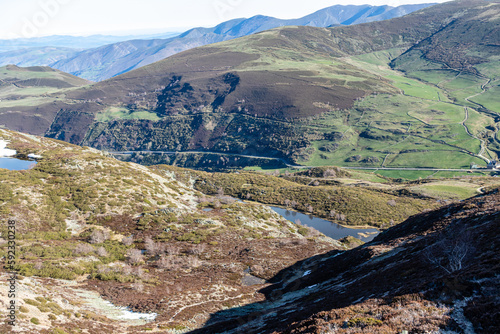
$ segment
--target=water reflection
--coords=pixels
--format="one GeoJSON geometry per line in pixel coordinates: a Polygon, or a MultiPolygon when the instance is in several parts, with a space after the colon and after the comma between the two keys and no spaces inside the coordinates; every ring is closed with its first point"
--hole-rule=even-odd
{"type": "Polygon", "coordinates": [[[349,236],[355,237],[365,242],[372,241],[379,232],[376,228],[360,229],[356,229],[345,227],[336,223],[309,215],[277,207],[270,206],[274,211],[290,221],[295,222],[300,219],[302,225],[306,225],[314,228],[329,237],[336,239],[340,239],[349,236]]]}
{"type": "Polygon", "coordinates": [[[36,161],[28,160],[22,160],[14,158],[11,158],[3,157],[1,158],[0,159],[0,168],[17,171],[20,170],[26,170],[34,167],[37,163],[36,161]]]}

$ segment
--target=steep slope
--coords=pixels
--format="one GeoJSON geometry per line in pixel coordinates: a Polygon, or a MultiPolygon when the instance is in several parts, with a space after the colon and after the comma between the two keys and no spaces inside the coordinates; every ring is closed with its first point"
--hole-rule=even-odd
{"type": "Polygon", "coordinates": [[[497,333],[500,329],[498,321],[500,307],[498,297],[500,267],[498,263],[500,240],[498,233],[500,226],[500,194],[498,189],[490,193],[433,211],[416,215],[405,222],[382,233],[372,242],[346,252],[335,251],[309,259],[283,271],[273,279],[274,285],[260,291],[266,295],[266,301],[259,303],[216,313],[204,328],[193,333],[365,333],[436,332],[441,329],[449,333],[497,333]]]}
{"type": "MultiPolygon", "coordinates": [[[[60,94],[54,103],[40,106],[38,113],[58,114],[45,134],[50,137],[112,151],[135,151],[139,154],[186,152],[251,156],[274,159],[281,164],[319,166],[451,168],[467,169],[496,159],[500,150],[498,131],[498,61],[493,51],[498,40],[499,3],[479,0],[449,2],[418,11],[401,18],[334,28],[287,27],[270,30],[233,40],[185,51],[158,62],[93,85],[60,94]],[[433,37],[441,41],[442,59],[420,57],[413,51],[426,46],[433,37]],[[465,42],[456,53],[455,41],[465,42]],[[416,64],[414,69],[406,69],[402,65],[416,64]],[[430,65],[420,71],[420,63],[430,65]]],[[[27,112],[30,101],[18,100],[27,112]]],[[[169,163],[175,159],[165,156],[160,162],[169,163]]]]}
{"type": "MultiPolygon", "coordinates": [[[[184,322],[198,314],[193,324],[207,319],[198,315],[208,314],[226,307],[251,303],[262,299],[262,295],[254,293],[271,277],[284,268],[307,257],[340,247],[339,243],[316,232],[306,237],[299,233],[299,226],[284,219],[266,207],[253,203],[240,203],[227,196],[206,196],[193,189],[189,178],[182,177],[183,171],[174,172],[119,161],[96,150],[45,138],[0,129],[0,140],[16,151],[18,158],[25,158],[29,154],[41,155],[33,169],[18,171],[0,169],[0,249],[1,265],[0,304],[4,305],[0,315],[6,318],[9,303],[7,279],[13,271],[17,273],[16,305],[19,310],[15,329],[27,333],[70,332],[75,328],[92,333],[143,333],[153,326],[166,329],[185,328],[184,322]],[[109,300],[117,305],[145,313],[154,323],[131,321],[116,316],[116,307],[109,306],[109,300]],[[15,225],[16,261],[11,267],[7,262],[9,221],[15,225]]],[[[11,333],[12,327],[5,322],[1,322],[0,333],[11,333]]]]}
{"type": "Polygon", "coordinates": [[[94,81],[101,81],[126,72],[155,62],[185,50],[204,45],[229,40],[278,27],[295,25],[321,27],[336,25],[347,25],[388,19],[401,16],[411,12],[432,5],[430,4],[421,4],[417,5],[403,5],[398,7],[365,5],[359,6],[332,6],[299,19],[284,20],[260,15],[247,19],[237,19],[228,21],[211,28],[198,28],[192,29],[176,37],[165,40],[147,41],[141,40],[127,41],[109,45],[94,49],[84,51],[72,57],[55,62],[51,66],[66,72],[94,81]]]}

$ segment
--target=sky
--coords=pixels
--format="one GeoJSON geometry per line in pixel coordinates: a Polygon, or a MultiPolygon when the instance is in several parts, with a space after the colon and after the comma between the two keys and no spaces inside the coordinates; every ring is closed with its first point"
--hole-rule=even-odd
{"type": "MultiPolygon", "coordinates": [[[[126,35],[135,34],[144,34],[177,31],[183,31],[193,27],[211,27],[223,22],[234,18],[249,17],[259,14],[277,17],[283,19],[298,18],[323,8],[339,4],[352,4],[356,5],[367,4],[367,0],[174,0],[15,0],[0,0],[0,39],[17,38],[27,38],[54,35],[71,35],[86,36],[94,34],[126,35]]],[[[445,2],[441,0],[433,1],[425,0],[370,0],[370,5],[378,5],[387,4],[393,6],[405,4],[436,2],[445,2]]]]}

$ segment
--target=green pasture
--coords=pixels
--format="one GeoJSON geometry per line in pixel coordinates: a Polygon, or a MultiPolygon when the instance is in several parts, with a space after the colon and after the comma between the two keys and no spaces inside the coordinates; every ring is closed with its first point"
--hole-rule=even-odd
{"type": "Polygon", "coordinates": [[[157,114],[149,111],[136,111],[132,112],[126,108],[114,107],[110,107],[102,112],[101,112],[96,115],[96,121],[101,122],[107,122],[117,118],[122,119],[142,119],[156,121],[161,119],[157,116],[157,114]]]}

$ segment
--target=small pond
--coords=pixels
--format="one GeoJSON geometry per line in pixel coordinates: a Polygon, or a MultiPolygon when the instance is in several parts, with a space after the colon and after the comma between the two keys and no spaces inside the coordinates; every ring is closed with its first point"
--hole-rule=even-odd
{"type": "Polygon", "coordinates": [[[26,170],[32,168],[35,164],[36,166],[37,162],[32,160],[21,160],[16,158],[4,157],[0,157],[0,168],[4,169],[13,170],[26,170]]]}
{"type": "Polygon", "coordinates": [[[345,227],[336,223],[309,215],[285,209],[285,208],[276,207],[270,206],[271,209],[288,220],[295,223],[296,220],[300,220],[301,224],[314,228],[329,237],[337,240],[349,236],[356,237],[364,242],[368,242],[374,239],[374,237],[380,233],[377,229],[373,228],[363,229],[356,229],[345,227]]]}

